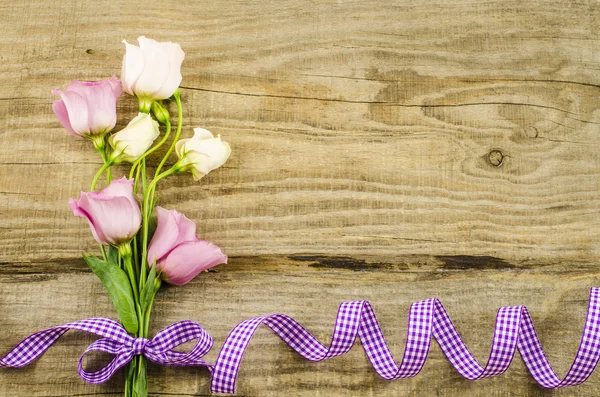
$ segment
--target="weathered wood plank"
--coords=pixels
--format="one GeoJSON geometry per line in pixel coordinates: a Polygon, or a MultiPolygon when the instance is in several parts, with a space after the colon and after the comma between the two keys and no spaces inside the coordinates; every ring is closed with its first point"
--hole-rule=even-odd
{"type": "MultiPolygon", "coordinates": [[[[138,35],[180,42],[187,54],[183,69],[184,135],[197,125],[209,128],[231,143],[234,153],[227,165],[196,184],[186,175],[161,184],[161,205],[177,208],[197,222],[201,236],[220,245],[232,257],[231,264],[181,289],[165,289],[157,301],[154,330],[183,318],[198,320],[216,337],[217,348],[233,325],[247,317],[281,310],[298,318],[325,341],[329,337],[337,305],[347,299],[370,298],[398,358],[401,354],[409,303],[436,295],[443,300],[472,351],[483,361],[487,356],[495,310],[502,305],[526,304],[530,308],[548,355],[558,371],[565,373],[579,340],[589,287],[598,285],[600,250],[598,123],[600,5],[586,1],[406,1],[393,5],[383,1],[330,3],[181,1],[139,5],[134,2],[52,0],[0,3],[4,28],[0,43],[0,320],[0,354],[32,331],[83,317],[114,314],[101,287],[80,260],[80,251],[96,249],[85,222],[70,215],[66,200],[86,189],[100,162],[86,143],[72,139],[59,126],[51,110],[50,88],[65,86],[71,79],[101,79],[120,72],[123,38],[133,42],[138,35]]],[[[345,358],[318,364],[305,363],[265,330],[260,332],[243,363],[240,395],[385,395],[592,395],[599,386],[595,376],[579,388],[548,393],[535,385],[518,359],[504,377],[472,383],[460,379],[435,347],[422,376],[390,383],[378,379],[358,347],[345,358]]],[[[33,367],[17,371],[0,371],[0,396],[118,395],[122,376],[103,386],[87,386],[76,377],[75,361],[91,338],[74,334],[66,337],[33,367]]],[[[208,395],[206,370],[150,368],[154,394],[208,395]]],[[[137,110],[130,97],[119,101],[119,127],[124,126],[137,110]]]]}
{"type": "MultiPolygon", "coordinates": [[[[329,341],[338,304],[346,300],[369,299],[373,304],[385,335],[398,360],[402,357],[408,307],[414,301],[436,296],[442,300],[471,351],[483,363],[488,357],[496,309],[500,306],[526,304],[530,310],[549,358],[557,371],[564,374],[576,352],[587,305],[588,287],[599,284],[600,274],[593,265],[581,263],[511,263],[497,258],[412,256],[387,258],[383,263],[380,257],[282,256],[234,257],[228,266],[205,274],[184,288],[166,288],[157,299],[152,328],[157,330],[177,319],[190,318],[203,324],[216,340],[215,349],[207,356],[213,361],[228,332],[238,322],[250,317],[276,312],[284,312],[296,318],[324,342],[329,341]]],[[[518,356],[506,375],[474,383],[463,380],[451,367],[435,343],[423,372],[415,378],[390,382],[380,380],[371,368],[359,344],[346,356],[320,363],[309,363],[300,358],[267,330],[261,330],[252,342],[240,372],[239,395],[279,395],[285,391],[299,395],[332,395],[353,392],[384,396],[401,394],[420,395],[548,395],[530,378],[518,356]]],[[[42,274],[30,274],[27,266],[4,267],[0,273],[0,313],[4,326],[0,346],[12,346],[26,334],[42,328],[88,316],[115,316],[110,302],[95,276],[83,271],[85,264],[36,263],[42,274]],[[55,268],[65,265],[64,273],[55,268]]],[[[92,339],[71,333],[29,369],[0,371],[5,395],[15,396],[25,392],[46,396],[68,394],[73,395],[118,392],[123,378],[117,377],[104,386],[89,386],[78,379],[76,372],[76,359],[92,339]]],[[[170,369],[151,366],[152,389],[156,394],[208,395],[208,371],[195,369],[170,369]]],[[[586,385],[553,393],[558,395],[589,396],[599,385],[595,375],[586,385]]]]}

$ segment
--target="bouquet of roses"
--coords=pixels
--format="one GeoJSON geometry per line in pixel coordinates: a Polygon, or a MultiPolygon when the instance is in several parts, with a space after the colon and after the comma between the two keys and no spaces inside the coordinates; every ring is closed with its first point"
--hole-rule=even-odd
{"type": "MultiPolygon", "coordinates": [[[[115,77],[99,82],[72,81],[65,90],[52,90],[62,98],[54,102],[53,109],[60,122],[71,135],[89,139],[102,158],[103,164],[93,178],[89,192],[82,192],[79,200],[71,199],[70,206],[74,214],[88,220],[93,236],[100,245],[100,257],[84,253],[83,258],[105,287],[118,313],[121,324],[130,334],[138,338],[147,338],[153,300],[163,281],[176,286],[184,285],[201,272],[219,264],[227,263],[227,258],[217,246],[196,237],[196,225],[181,213],[156,206],[158,182],[172,175],[190,171],[196,180],[224,164],[231,153],[229,145],[205,129],[195,128],[193,138],[181,139],[182,123],[182,107],[179,88],[182,78],[180,70],[185,55],[178,44],[139,37],[139,47],[125,42],[126,47],[120,81],[115,77]],[[112,133],[116,123],[116,103],[123,90],[135,97],[139,104],[139,113],[120,131],[112,133]],[[154,170],[147,166],[147,159],[164,145],[170,145],[154,170]],[[128,175],[115,180],[112,166],[122,163],[132,163],[128,175]],[[172,127],[169,106],[173,101],[177,109],[177,126],[170,142],[172,127]],[[178,159],[169,167],[169,159],[174,151],[178,159]],[[103,175],[106,187],[98,189],[103,175]],[[161,134],[160,127],[161,123],[164,131],[161,139],[155,143],[161,134]]],[[[125,387],[125,396],[147,396],[146,362],[143,355],[136,355],[128,366],[125,387]]]]}
{"type": "Polygon", "coordinates": [[[127,364],[125,396],[147,397],[146,360],[169,366],[206,366],[211,372],[211,392],[235,393],[238,372],[245,350],[258,327],[264,324],[300,355],[310,361],[321,361],[348,353],[358,338],[374,369],[382,378],[390,380],[416,376],[424,365],[434,337],[450,362],[464,378],[474,380],[499,375],[508,369],[517,349],[534,379],[544,388],[558,388],[580,384],[590,376],[600,360],[600,288],[592,288],[581,343],[573,364],[564,378],[559,378],[550,365],[538,337],[526,306],[506,306],[498,310],[490,358],[484,368],[469,351],[440,301],[436,297],[413,303],[409,310],[405,352],[400,365],[396,362],[380,328],[372,306],[365,299],[340,304],[329,348],[292,317],[279,313],[244,320],[233,328],[224,342],[214,364],[201,359],[213,346],[213,339],[199,324],[189,320],[180,321],[156,333],[152,340],[148,339],[149,320],[154,298],[163,281],[178,286],[184,285],[201,272],[226,261],[227,257],[212,243],[198,239],[195,224],[181,213],[158,206],[157,186],[160,181],[172,175],[190,171],[197,181],[224,164],[232,152],[228,144],[204,129],[196,128],[192,138],[180,139],[182,128],[182,106],[179,89],[184,54],[178,44],[157,42],[140,36],[139,47],[127,43],[120,81],[115,77],[99,82],[71,82],[64,91],[53,90],[62,98],[54,102],[53,109],[62,124],[71,135],[90,139],[104,162],[93,178],[89,192],[82,192],[79,200],[71,199],[70,206],[74,214],[88,220],[94,238],[100,245],[100,255],[83,254],[83,258],[105,287],[118,313],[120,322],[107,318],[88,318],[39,331],[27,337],[0,359],[0,368],[20,368],[36,360],[70,329],[100,335],[84,352],[79,362],[79,376],[88,383],[102,383],[127,364]],[[139,112],[124,129],[111,134],[116,124],[116,103],[123,89],[138,100],[139,112]],[[95,372],[87,372],[82,367],[83,356],[90,351],[103,351],[115,355],[110,363],[95,372]],[[164,146],[164,155],[155,167],[147,167],[146,160],[164,146]],[[171,115],[169,108],[173,101],[177,107],[177,126],[171,139],[171,115]],[[127,175],[113,180],[113,173],[124,169],[113,165],[131,163],[127,175]],[[197,343],[188,353],[173,349],[193,339],[197,343]],[[168,161],[174,151],[177,161],[168,161]],[[99,189],[102,178],[106,185],[99,189]]]}

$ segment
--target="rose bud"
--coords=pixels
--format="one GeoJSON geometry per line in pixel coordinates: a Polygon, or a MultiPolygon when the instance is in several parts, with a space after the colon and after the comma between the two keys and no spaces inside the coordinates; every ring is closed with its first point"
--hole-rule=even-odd
{"type": "Polygon", "coordinates": [[[113,150],[110,156],[110,161],[116,163],[120,163],[124,161],[133,162],[145,153],[150,147],[154,141],[160,134],[158,122],[152,119],[150,115],[146,113],[139,113],[124,129],[110,136],[108,141],[113,150]]]}
{"type": "Polygon", "coordinates": [[[210,131],[200,128],[195,128],[193,138],[179,140],[176,144],[175,149],[180,160],[174,165],[177,172],[191,171],[195,180],[199,180],[209,172],[221,166],[226,162],[230,155],[231,151],[229,144],[221,140],[220,135],[215,138],[210,131]]]}
{"type": "Polygon", "coordinates": [[[165,125],[170,122],[170,114],[168,110],[158,102],[153,102],[151,106],[152,113],[153,113],[156,119],[156,120],[165,125]]]}
{"type": "Polygon", "coordinates": [[[174,210],[167,210],[157,205],[156,209],[157,227],[149,246],[147,260],[150,267],[156,263],[157,270],[165,281],[173,285],[180,286],[187,283],[201,272],[217,265],[227,263],[227,256],[215,245],[207,241],[199,240],[196,236],[196,225],[182,214],[174,210]]]}
{"type": "Polygon", "coordinates": [[[116,103],[122,91],[120,82],[114,75],[111,79],[98,82],[86,82],[74,81],[70,83],[64,91],[55,89],[51,92],[55,95],[60,95],[61,99],[54,102],[52,108],[63,127],[72,135],[93,138],[97,137],[103,138],[105,134],[113,129],[116,123],[116,103]]]}
{"type": "Polygon", "coordinates": [[[137,96],[140,102],[140,109],[145,112],[149,112],[151,103],[155,100],[165,99],[172,96],[181,83],[182,77],[180,69],[185,55],[179,44],[170,42],[159,42],[142,36],[138,38],[139,47],[128,43],[124,40],[126,47],[126,52],[123,59],[121,78],[124,90],[128,93],[137,96]]]}
{"type": "Polygon", "coordinates": [[[69,203],[74,215],[86,218],[90,224],[91,230],[96,241],[101,244],[108,244],[116,246],[122,243],[130,241],[137,232],[141,224],[141,211],[133,193],[133,179],[129,180],[124,177],[113,181],[101,191],[81,192],[80,200],[70,199],[69,203]]]}

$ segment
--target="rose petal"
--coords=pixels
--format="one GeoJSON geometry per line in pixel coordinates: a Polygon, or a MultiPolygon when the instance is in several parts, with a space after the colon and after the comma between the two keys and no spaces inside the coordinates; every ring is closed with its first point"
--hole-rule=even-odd
{"type": "Polygon", "coordinates": [[[90,132],[98,134],[107,132],[113,129],[116,123],[117,116],[116,113],[116,104],[118,97],[114,92],[112,83],[108,80],[104,81],[91,83],[85,82],[74,81],[67,87],[66,91],[75,92],[86,100],[89,110],[89,118],[88,123],[90,132]]]}
{"type": "Polygon", "coordinates": [[[164,50],[161,44],[154,40],[141,36],[138,40],[140,45],[140,49],[143,55],[144,63],[144,67],[142,72],[133,86],[133,90],[138,97],[143,96],[154,97],[153,94],[160,90],[169,75],[169,60],[168,55],[164,50]]]}
{"type": "Polygon", "coordinates": [[[117,77],[113,75],[109,80],[107,80],[111,87],[115,96],[115,98],[119,98],[121,96],[122,92],[122,84],[120,80],[117,77]]]}
{"type": "Polygon", "coordinates": [[[92,193],[83,194],[78,203],[79,207],[88,214],[88,219],[96,231],[99,237],[104,236],[105,243],[111,244],[115,245],[133,238],[141,223],[141,213],[138,207],[132,205],[128,198],[124,197],[118,197],[106,198],[98,197],[92,193]]]}
{"type": "Polygon", "coordinates": [[[184,285],[201,272],[217,265],[227,263],[227,256],[223,253],[219,247],[207,241],[201,240],[183,243],[174,248],[158,266],[159,270],[161,270],[163,279],[169,283],[178,286],[184,285]]]}
{"type": "Polygon", "coordinates": [[[114,150],[112,154],[117,157],[119,162],[126,161],[133,162],[143,154],[151,146],[154,141],[160,134],[158,122],[152,118],[149,114],[143,113],[139,113],[124,129],[110,136],[108,140],[109,144],[114,150]]]}
{"type": "MultiPolygon", "coordinates": [[[[107,244],[106,239],[104,235],[100,235],[97,230],[89,214],[79,206],[79,201],[74,199],[69,199],[69,204],[75,216],[82,217],[86,218],[89,222],[90,228],[94,238],[98,243],[103,244],[107,244]]],[[[80,193],[83,197],[84,192],[80,193]]]]}
{"type": "Polygon", "coordinates": [[[185,142],[188,140],[186,139],[181,139],[177,141],[175,145],[175,152],[180,159],[184,157],[185,153],[185,142]]]}
{"type": "Polygon", "coordinates": [[[154,99],[165,99],[171,97],[179,86],[182,80],[181,67],[185,54],[178,43],[165,42],[164,43],[160,43],[169,60],[169,73],[161,88],[152,95],[154,99]]]}
{"type": "Polygon", "coordinates": [[[80,135],[75,132],[71,126],[67,110],[63,100],[61,99],[53,102],[52,108],[60,123],[71,135],[79,137],[80,135]]]}
{"type": "Polygon", "coordinates": [[[169,211],[159,206],[156,206],[157,227],[149,246],[147,260],[149,265],[153,266],[155,259],[157,263],[176,246],[184,242],[196,240],[196,225],[182,214],[174,210],[169,211]]]}
{"type": "Polygon", "coordinates": [[[90,133],[88,122],[89,118],[88,105],[86,100],[76,92],[55,90],[52,92],[61,96],[68,114],[69,119],[72,130],[79,135],[90,133]]]}
{"type": "Polygon", "coordinates": [[[125,177],[121,178],[113,181],[106,187],[101,191],[97,193],[106,197],[111,197],[120,196],[128,198],[132,204],[137,203],[137,201],[133,193],[134,179],[128,179],[125,177]]]}
{"type": "Polygon", "coordinates": [[[131,95],[134,95],[133,88],[137,80],[141,74],[144,68],[144,58],[140,48],[127,42],[128,41],[122,40],[126,47],[126,52],[123,58],[121,78],[123,89],[131,95]]]}
{"type": "Polygon", "coordinates": [[[222,142],[220,138],[210,139],[196,140],[192,139],[185,143],[185,156],[190,159],[196,169],[200,172],[206,174],[213,170],[222,166],[230,156],[231,150],[227,142],[222,142]]]}
{"type": "Polygon", "coordinates": [[[193,128],[194,134],[192,139],[196,140],[207,139],[213,139],[214,135],[208,130],[201,128],[193,128]]]}

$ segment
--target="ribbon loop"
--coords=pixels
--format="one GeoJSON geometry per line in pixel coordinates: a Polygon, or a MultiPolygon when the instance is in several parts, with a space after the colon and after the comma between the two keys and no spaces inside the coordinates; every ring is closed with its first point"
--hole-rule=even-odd
{"type": "Polygon", "coordinates": [[[157,333],[152,340],[145,338],[135,338],[128,334],[121,324],[114,320],[106,318],[90,318],[43,330],[35,333],[26,338],[0,359],[0,367],[22,367],[36,360],[46,351],[63,335],[69,330],[78,330],[94,334],[103,337],[90,344],[80,357],[78,364],[78,372],[80,377],[88,383],[97,384],[105,382],[119,369],[129,363],[135,355],[143,355],[149,359],[161,365],[180,366],[210,366],[210,364],[200,359],[212,348],[213,340],[199,324],[188,320],[179,322],[168,327],[157,333]],[[101,351],[115,355],[110,362],[99,370],[91,372],[87,371],[83,368],[83,362],[85,355],[93,351],[101,351]],[[182,344],[196,339],[198,343],[188,352],[179,352],[172,349],[182,344]]]}
{"type": "Polygon", "coordinates": [[[532,376],[544,388],[559,388],[581,384],[591,375],[600,360],[600,288],[591,288],[586,321],[578,352],[566,376],[561,380],[551,367],[538,338],[529,313],[525,306],[502,307],[498,310],[491,351],[486,366],[480,365],[464,343],[441,302],[435,298],[413,303],[409,311],[408,331],[402,361],[398,364],[390,351],[370,303],[364,300],[342,303],[339,307],[329,348],[322,343],[297,321],[285,314],[276,314],[248,319],[237,325],[225,340],[214,365],[201,359],[213,347],[213,339],[199,324],[188,320],[173,324],[157,333],[152,340],[131,337],[117,321],[105,318],[91,318],[39,331],[26,338],[0,359],[0,367],[22,367],[36,360],[71,328],[101,336],[87,348],[79,359],[78,370],[80,377],[88,383],[103,383],[136,355],[141,355],[158,364],[170,366],[206,366],[212,372],[211,391],[219,393],[235,393],[237,376],[245,350],[258,327],[262,324],[268,327],[295,351],[308,360],[319,361],[339,356],[349,352],[358,337],[368,358],[378,375],[389,380],[415,376],[422,369],[434,338],[450,362],[463,377],[473,380],[499,375],[508,370],[517,349],[532,376]],[[93,372],[84,371],[82,364],[85,355],[92,351],[102,351],[115,355],[105,367],[93,372]],[[188,352],[174,351],[176,347],[196,339],[194,347],[188,352]]]}
{"type": "Polygon", "coordinates": [[[86,383],[97,384],[102,383],[106,381],[119,369],[128,363],[134,357],[132,346],[135,339],[128,335],[128,341],[124,344],[115,341],[107,338],[102,338],[95,341],[84,351],[79,360],[78,365],[78,374],[86,383]],[[109,353],[115,356],[107,365],[96,371],[92,372],[86,371],[83,367],[83,360],[86,354],[93,351],[101,351],[109,353]]]}
{"type": "Polygon", "coordinates": [[[153,339],[147,344],[144,354],[148,359],[159,364],[169,366],[210,366],[210,364],[200,358],[207,354],[212,348],[214,342],[212,338],[198,323],[188,320],[184,320],[171,325],[157,333],[153,339]],[[188,352],[180,352],[172,349],[193,340],[197,340],[195,346],[188,352]]]}
{"type": "Polygon", "coordinates": [[[600,288],[591,288],[587,317],[578,352],[567,375],[561,380],[550,365],[535,331],[530,315],[525,306],[504,307],[498,310],[491,352],[486,365],[481,366],[466,346],[440,301],[435,298],[414,303],[410,308],[406,344],[401,364],[397,364],[386,342],[371,305],[366,301],[345,302],[340,304],[330,345],[326,347],[300,324],[289,316],[277,314],[249,319],[237,325],[231,332],[222,347],[212,371],[211,392],[216,393],[235,393],[237,376],[245,350],[258,327],[262,324],[268,327],[297,353],[310,361],[319,361],[342,355],[349,351],[358,337],[374,369],[382,378],[390,380],[415,376],[424,366],[431,344],[431,338],[435,339],[449,361],[462,376],[470,380],[475,380],[502,374],[510,365],[517,349],[532,376],[544,388],[557,388],[581,384],[591,375],[600,360],[600,288]]]}

